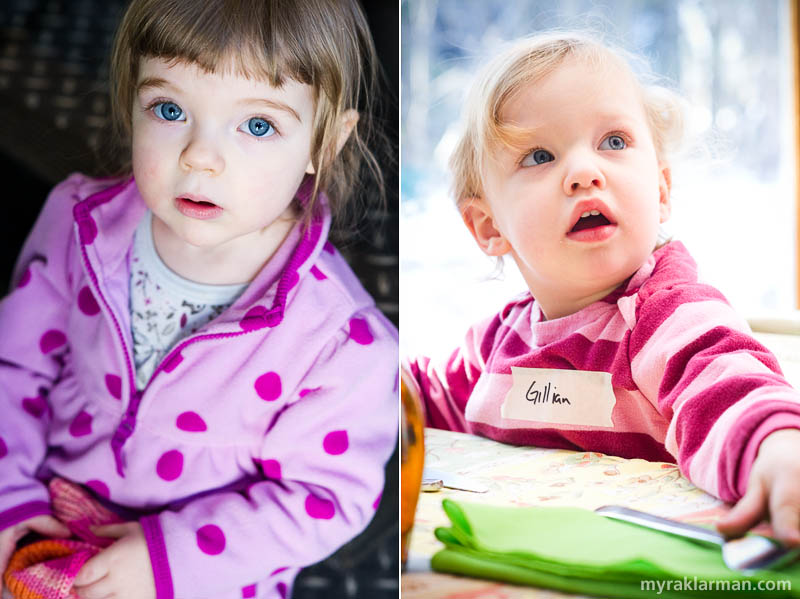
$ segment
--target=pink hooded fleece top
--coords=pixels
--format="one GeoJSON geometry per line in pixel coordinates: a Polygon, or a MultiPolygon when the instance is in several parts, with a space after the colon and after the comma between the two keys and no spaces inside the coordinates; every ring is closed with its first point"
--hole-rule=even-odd
{"type": "Polygon", "coordinates": [[[769,434],[781,428],[800,428],[800,394],[788,384],[775,357],[751,335],[747,323],[737,315],[719,291],[699,281],[696,264],[681,242],[671,242],[657,250],[632,276],[608,296],[568,316],[547,321],[535,299],[527,291],[506,305],[498,314],[470,328],[463,344],[441,363],[422,357],[407,364],[424,400],[428,426],[474,433],[508,443],[594,451],[631,458],[676,462],[684,475],[700,488],[726,501],[737,501],[744,493],[760,442],[769,434]]]}

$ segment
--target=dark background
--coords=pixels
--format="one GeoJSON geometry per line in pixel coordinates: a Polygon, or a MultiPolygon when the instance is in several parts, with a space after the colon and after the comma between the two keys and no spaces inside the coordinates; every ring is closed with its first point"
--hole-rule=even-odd
{"type": "MultiPolygon", "coordinates": [[[[0,217],[0,297],[7,291],[15,259],[50,189],[74,170],[98,175],[103,169],[103,136],[107,133],[109,109],[107,77],[109,48],[126,0],[0,0],[0,179],[4,184],[3,208],[0,217]]],[[[373,202],[362,227],[339,247],[385,314],[398,325],[398,177],[396,169],[398,120],[399,13],[397,3],[368,1],[364,5],[385,75],[380,119],[395,149],[392,157],[382,160],[386,182],[386,210],[373,202]]],[[[293,595],[294,599],[314,599],[318,597],[393,599],[399,595],[398,472],[396,451],[386,467],[387,483],[379,509],[367,530],[325,561],[304,570],[297,579],[293,595]]],[[[371,199],[375,189],[365,188],[362,192],[371,199]]]]}

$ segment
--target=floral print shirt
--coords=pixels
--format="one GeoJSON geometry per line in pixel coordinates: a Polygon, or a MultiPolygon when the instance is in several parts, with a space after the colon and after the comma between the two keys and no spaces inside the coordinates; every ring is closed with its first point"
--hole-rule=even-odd
{"type": "Polygon", "coordinates": [[[166,266],[157,253],[152,236],[152,213],[148,210],[136,230],[131,259],[130,297],[131,324],[137,389],[143,390],[159,363],[175,344],[184,338],[195,333],[217,317],[237,299],[248,285],[213,285],[196,283],[179,276],[166,266]]]}

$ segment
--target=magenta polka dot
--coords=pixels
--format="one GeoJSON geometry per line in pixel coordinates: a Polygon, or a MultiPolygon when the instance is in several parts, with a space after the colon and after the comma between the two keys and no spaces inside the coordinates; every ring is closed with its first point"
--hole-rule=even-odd
{"type": "Polygon", "coordinates": [[[21,288],[25,286],[30,282],[31,278],[31,270],[29,266],[24,272],[17,285],[18,288],[21,288]]]}
{"type": "Polygon", "coordinates": [[[92,490],[95,494],[105,499],[109,499],[110,495],[110,491],[107,485],[103,482],[99,480],[90,480],[86,482],[86,486],[92,490]]]}
{"type": "Polygon", "coordinates": [[[299,391],[299,397],[302,398],[309,394],[320,390],[323,387],[317,387],[313,388],[305,388],[299,391]]]}
{"type": "Polygon", "coordinates": [[[207,430],[207,425],[200,415],[192,411],[188,411],[180,414],[177,418],[176,424],[178,429],[189,432],[203,432],[207,430]]]}
{"type": "Polygon", "coordinates": [[[270,575],[270,576],[274,576],[284,571],[288,570],[288,567],[284,566],[285,567],[280,567],[273,571],[270,575]]]}
{"type": "Polygon", "coordinates": [[[226,542],[225,536],[222,530],[216,525],[210,524],[202,527],[196,532],[197,545],[203,553],[210,555],[218,555],[224,551],[226,542]]]}
{"type": "Polygon", "coordinates": [[[373,342],[374,339],[369,329],[365,319],[357,318],[352,318],[349,322],[350,331],[349,336],[352,339],[357,343],[363,345],[367,345],[373,342]]]}
{"type": "Polygon", "coordinates": [[[333,245],[328,241],[327,240],[323,246],[323,249],[327,252],[331,254],[334,254],[335,249],[333,245]]]}
{"type": "Polygon", "coordinates": [[[183,454],[177,450],[171,450],[164,453],[159,459],[157,463],[156,470],[159,477],[166,481],[171,481],[176,479],[181,475],[183,466],[183,454]]]}
{"type": "Polygon", "coordinates": [[[348,448],[348,436],[346,430],[338,430],[330,432],[326,435],[323,441],[323,447],[326,453],[333,455],[339,455],[345,452],[348,448]]]}
{"type": "Polygon", "coordinates": [[[377,510],[380,504],[382,496],[382,492],[380,492],[373,503],[373,510],[377,510]]]}
{"type": "Polygon", "coordinates": [[[116,399],[121,399],[122,389],[122,382],[120,377],[116,375],[112,374],[105,374],[105,382],[107,389],[112,396],[116,399]]]}
{"type": "Polygon", "coordinates": [[[280,397],[282,389],[280,376],[274,372],[267,372],[259,377],[255,382],[254,386],[257,393],[264,401],[274,401],[280,397]]]}
{"type": "Polygon", "coordinates": [[[322,280],[327,279],[326,275],[319,270],[315,264],[310,270],[311,274],[318,280],[322,280]]]}
{"type": "Polygon", "coordinates": [[[279,582],[276,587],[278,592],[281,599],[286,599],[287,595],[287,587],[285,583],[283,582],[279,582]]]}
{"type": "Polygon", "coordinates": [[[310,493],[306,498],[305,503],[305,512],[311,517],[317,519],[331,519],[335,513],[335,508],[333,502],[316,496],[310,493]]]}
{"type": "Polygon", "coordinates": [[[32,398],[24,398],[22,401],[22,407],[27,413],[36,418],[40,418],[44,415],[48,408],[46,400],[40,396],[32,398]]]}
{"type": "Polygon", "coordinates": [[[39,345],[42,353],[46,354],[59,347],[65,344],[67,340],[65,334],[58,330],[48,330],[40,339],[39,345]]]}
{"type": "Polygon", "coordinates": [[[256,597],[256,590],[257,588],[255,584],[253,584],[242,588],[242,598],[247,599],[256,597]]]}
{"type": "Polygon", "coordinates": [[[2,437],[0,437],[0,459],[4,458],[8,453],[7,445],[2,437]]]}
{"type": "Polygon", "coordinates": [[[91,290],[88,286],[84,286],[80,291],[78,295],[78,307],[85,315],[92,316],[97,314],[100,312],[100,308],[91,290]]]}
{"type": "Polygon", "coordinates": [[[75,418],[70,425],[69,430],[70,434],[75,437],[85,436],[92,433],[92,416],[85,411],[81,411],[75,418]]]}
{"type": "Polygon", "coordinates": [[[281,465],[277,460],[271,459],[261,460],[261,465],[264,475],[268,478],[276,480],[280,480],[282,477],[281,465]]]}

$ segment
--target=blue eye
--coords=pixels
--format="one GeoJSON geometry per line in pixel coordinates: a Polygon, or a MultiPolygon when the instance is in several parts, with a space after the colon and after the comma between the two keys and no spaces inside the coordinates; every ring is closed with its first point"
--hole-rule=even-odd
{"type": "Polygon", "coordinates": [[[525,156],[521,163],[522,166],[533,166],[549,162],[555,159],[553,155],[549,151],[542,149],[536,149],[525,156]]]}
{"type": "Polygon", "coordinates": [[[185,118],[183,111],[178,105],[172,102],[162,102],[155,105],[153,109],[154,114],[159,118],[169,121],[183,121],[185,118]]]}
{"type": "Polygon", "coordinates": [[[621,150],[627,147],[626,141],[619,135],[610,135],[603,140],[600,145],[599,149],[604,150],[621,150]]]}
{"type": "Polygon", "coordinates": [[[260,137],[265,137],[273,135],[275,132],[275,128],[270,122],[263,118],[259,117],[253,117],[247,121],[247,129],[253,136],[260,137]]]}

